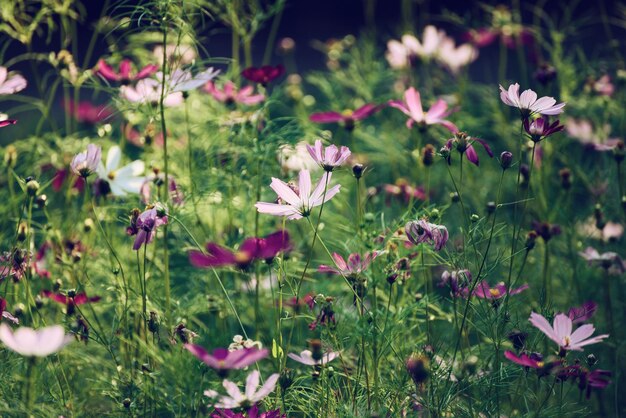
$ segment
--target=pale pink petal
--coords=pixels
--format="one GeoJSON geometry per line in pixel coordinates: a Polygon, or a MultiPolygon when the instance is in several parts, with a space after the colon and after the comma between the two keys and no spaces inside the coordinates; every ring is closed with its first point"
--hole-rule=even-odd
{"type": "Polygon", "coordinates": [[[276,193],[280,198],[288,203],[293,206],[299,207],[301,204],[301,200],[300,198],[289,185],[281,180],[273,177],[270,186],[276,193]]]}
{"type": "Polygon", "coordinates": [[[555,333],[561,345],[564,337],[570,337],[572,330],[572,321],[567,315],[563,314],[559,314],[554,317],[553,323],[553,328],[555,333]]]}
{"type": "Polygon", "coordinates": [[[552,340],[558,344],[562,344],[561,339],[557,336],[552,327],[546,319],[542,315],[532,312],[529,320],[530,320],[531,324],[537,328],[541,331],[552,340]]]}

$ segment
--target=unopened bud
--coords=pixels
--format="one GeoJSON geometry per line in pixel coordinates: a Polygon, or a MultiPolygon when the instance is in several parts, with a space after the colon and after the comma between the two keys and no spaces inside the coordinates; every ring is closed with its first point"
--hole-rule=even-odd
{"type": "Polygon", "coordinates": [[[559,175],[561,180],[561,187],[566,190],[567,190],[571,187],[572,183],[571,176],[571,170],[567,168],[564,168],[559,171],[559,175]]]}
{"type": "Polygon", "coordinates": [[[509,169],[512,164],[513,159],[513,155],[510,151],[505,151],[501,153],[500,158],[500,164],[503,170],[509,169]]]}
{"type": "Polygon", "coordinates": [[[352,170],[353,174],[356,179],[360,179],[362,176],[364,172],[365,167],[361,164],[358,163],[353,165],[352,170]]]}
{"type": "Polygon", "coordinates": [[[4,159],[5,164],[10,168],[14,168],[16,164],[18,158],[18,154],[17,149],[14,145],[8,145],[6,148],[4,159]]]}
{"type": "Polygon", "coordinates": [[[36,180],[32,179],[31,179],[27,181],[26,186],[26,191],[29,196],[34,197],[36,196],[38,191],[39,191],[40,185],[36,180]]]}
{"type": "Polygon", "coordinates": [[[407,359],[405,364],[408,372],[413,381],[417,385],[419,385],[427,380],[429,376],[429,369],[430,361],[427,356],[413,354],[407,359]]]}
{"type": "Polygon", "coordinates": [[[434,163],[434,159],[435,149],[433,145],[429,144],[427,144],[422,150],[422,161],[424,165],[428,167],[434,163]]]}

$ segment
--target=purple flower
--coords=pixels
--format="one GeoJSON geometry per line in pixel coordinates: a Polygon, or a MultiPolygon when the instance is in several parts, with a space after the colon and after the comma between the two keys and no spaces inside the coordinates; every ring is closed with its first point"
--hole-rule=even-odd
{"type": "MultiPolygon", "coordinates": [[[[515,295],[520,293],[529,288],[528,284],[525,284],[517,288],[511,288],[509,291],[503,281],[492,288],[489,285],[487,281],[482,281],[478,283],[472,293],[473,296],[480,298],[493,300],[502,298],[506,295],[515,295]]],[[[465,289],[464,293],[466,298],[470,290],[465,289]]]]}
{"type": "Polygon", "coordinates": [[[279,198],[278,203],[259,202],[254,205],[260,213],[265,213],[276,216],[286,216],[289,220],[299,219],[310,215],[312,208],[319,206],[326,202],[336,195],[340,189],[340,185],[336,185],[330,188],[325,191],[330,181],[332,173],[327,171],[317,184],[315,189],[311,193],[311,180],[309,170],[300,170],[298,185],[293,187],[279,179],[273,177],[270,187],[275,191],[279,198]]]}
{"type": "Polygon", "coordinates": [[[355,253],[348,255],[347,263],[342,256],[337,253],[333,253],[332,258],[338,268],[334,268],[326,265],[319,265],[318,272],[328,273],[346,276],[358,276],[369,267],[370,263],[381,253],[377,251],[374,251],[370,253],[366,253],[362,258],[360,254],[355,253]]]}
{"type": "Polygon", "coordinates": [[[554,237],[560,235],[562,231],[559,225],[549,223],[545,222],[533,221],[532,224],[534,232],[544,240],[544,242],[548,242],[550,240],[554,237]]]}
{"type": "Polygon", "coordinates": [[[185,344],[184,347],[204,363],[215,370],[221,376],[226,376],[229,370],[242,369],[258,361],[267,357],[269,353],[267,349],[247,348],[231,351],[224,348],[218,348],[213,350],[212,354],[209,354],[204,348],[199,345],[193,344],[185,344]]]}
{"type": "Polygon", "coordinates": [[[311,350],[304,350],[298,355],[293,353],[289,353],[288,357],[295,361],[305,365],[313,366],[320,365],[324,365],[328,363],[338,357],[339,353],[335,352],[328,352],[322,355],[322,358],[318,360],[314,359],[311,350]]]}
{"type": "Polygon", "coordinates": [[[590,324],[581,325],[572,333],[572,328],[573,322],[571,318],[564,314],[559,314],[555,316],[552,327],[542,315],[532,312],[530,318],[531,324],[540,330],[553,341],[558,344],[560,348],[567,350],[583,351],[582,347],[600,342],[609,336],[608,333],[590,338],[595,330],[594,326],[590,324]]]}
{"type": "Polygon", "coordinates": [[[247,105],[254,105],[262,102],[266,97],[262,94],[253,94],[253,86],[248,86],[244,87],[237,91],[235,84],[229,81],[225,83],[222,89],[218,88],[212,81],[208,81],[204,87],[204,90],[212,96],[216,100],[222,103],[228,104],[237,103],[247,105]]]}
{"type": "Polygon", "coordinates": [[[101,160],[101,148],[94,144],[89,144],[86,151],[80,153],[74,156],[71,162],[70,167],[73,173],[80,177],[86,178],[97,170],[98,167],[101,160]]]}
{"type": "Polygon", "coordinates": [[[111,66],[107,64],[105,60],[100,59],[96,65],[95,69],[95,73],[108,80],[126,83],[143,79],[152,75],[158,70],[158,66],[151,64],[144,67],[136,73],[132,73],[132,62],[128,59],[124,59],[120,62],[118,71],[116,72],[111,66]]]}
{"type": "Polygon", "coordinates": [[[139,250],[142,245],[151,243],[155,237],[157,228],[168,223],[168,217],[163,207],[159,206],[153,206],[137,216],[136,220],[131,219],[131,225],[126,231],[131,235],[136,235],[132,250],[139,250]]]}
{"type": "Polygon", "coordinates": [[[98,296],[92,297],[88,297],[85,292],[76,294],[74,291],[71,291],[66,295],[58,293],[54,293],[48,290],[41,291],[42,296],[46,297],[66,306],[67,311],[67,315],[73,315],[76,306],[99,301],[101,298],[98,296]]]}
{"type": "Polygon", "coordinates": [[[423,110],[420,94],[415,88],[411,87],[404,92],[404,102],[397,100],[388,102],[389,106],[399,109],[409,117],[406,123],[407,127],[411,128],[415,122],[423,129],[429,125],[441,125],[453,133],[458,132],[458,128],[451,122],[445,119],[443,119],[453,112],[448,110],[448,105],[443,99],[438,99],[432,107],[425,114],[423,110]]]}
{"type": "Polygon", "coordinates": [[[228,396],[220,394],[213,390],[208,390],[204,392],[205,396],[216,399],[215,407],[220,408],[225,408],[229,409],[243,407],[248,407],[255,405],[266,397],[274,390],[279,377],[277,373],[273,374],[268,378],[260,389],[258,389],[260,378],[260,374],[256,369],[247,376],[246,383],[245,393],[241,392],[236,384],[226,379],[223,381],[223,385],[227,392],[228,396]]]}
{"type": "Polygon", "coordinates": [[[610,371],[598,369],[592,371],[578,364],[576,364],[571,366],[563,367],[557,375],[562,380],[566,380],[571,377],[574,382],[578,379],[578,386],[581,392],[586,389],[586,397],[589,399],[592,389],[603,389],[608,386],[611,382],[609,378],[612,374],[610,371]]]}
{"type": "Polygon", "coordinates": [[[272,260],[277,254],[290,248],[289,236],[287,231],[280,230],[263,238],[248,238],[243,242],[238,251],[232,251],[214,243],[210,243],[206,245],[207,254],[194,250],[189,253],[189,259],[192,265],[196,267],[203,268],[230,266],[236,266],[242,269],[246,269],[256,260],[272,260]]]}
{"type": "Polygon", "coordinates": [[[259,84],[266,86],[271,82],[281,76],[285,73],[285,69],[283,65],[272,66],[268,65],[265,65],[261,67],[250,67],[243,70],[241,74],[246,79],[259,84]]]}
{"type": "Polygon", "coordinates": [[[334,168],[341,166],[348,158],[352,154],[348,147],[342,145],[340,149],[334,144],[324,148],[321,140],[315,140],[315,145],[311,146],[307,144],[307,148],[311,156],[325,171],[330,172],[334,170],[334,168]]]}
{"type": "Polygon", "coordinates": [[[19,323],[19,319],[12,315],[10,312],[6,311],[6,307],[7,303],[5,299],[1,297],[0,298],[0,317],[4,318],[14,323],[14,324],[18,324],[19,323]]]}
{"type": "Polygon", "coordinates": [[[428,222],[424,219],[420,219],[420,220],[408,222],[405,226],[405,230],[407,237],[411,243],[417,245],[421,243],[427,243],[433,246],[435,251],[440,251],[445,245],[449,236],[446,226],[434,224],[428,222]]]}
{"type": "Polygon", "coordinates": [[[340,113],[335,111],[319,112],[311,114],[309,120],[313,122],[322,124],[331,123],[342,123],[346,130],[352,130],[354,127],[356,122],[367,118],[380,110],[381,107],[374,104],[368,103],[353,111],[351,110],[346,110],[340,113]]]}
{"type": "Polygon", "coordinates": [[[254,405],[244,413],[243,412],[239,413],[232,411],[234,410],[216,408],[214,412],[209,416],[212,418],[286,418],[286,414],[281,413],[280,409],[273,410],[262,412],[260,412],[257,405],[254,405]]]}
{"type": "Polygon", "coordinates": [[[113,114],[110,108],[106,105],[95,105],[88,101],[81,101],[76,103],[72,100],[68,100],[64,102],[65,111],[73,116],[79,123],[83,123],[91,125],[95,125],[111,118],[113,114]]]}
{"type": "Polygon", "coordinates": [[[552,97],[544,97],[538,98],[537,93],[529,89],[519,94],[520,85],[516,83],[509,86],[507,91],[500,84],[500,95],[502,102],[509,106],[518,108],[521,114],[524,119],[534,114],[551,115],[557,115],[563,112],[566,103],[562,103],[556,104],[556,100],[552,97]]]}
{"type": "Polygon", "coordinates": [[[519,365],[535,369],[539,369],[544,367],[544,364],[542,360],[542,356],[538,353],[532,353],[528,355],[524,353],[518,356],[513,351],[508,350],[503,354],[507,359],[519,365]]]}
{"type": "Polygon", "coordinates": [[[467,294],[469,285],[470,285],[473,279],[470,270],[462,270],[454,271],[450,272],[446,270],[442,274],[441,278],[438,284],[438,287],[450,286],[452,297],[459,297],[465,294],[467,294]]]}
{"type": "Polygon", "coordinates": [[[592,301],[585,301],[582,306],[578,307],[573,307],[569,309],[568,313],[568,317],[572,320],[573,324],[576,324],[588,321],[595,313],[597,309],[597,304],[592,301]]]}
{"type": "Polygon", "coordinates": [[[20,281],[26,272],[29,266],[30,255],[28,251],[23,249],[14,249],[13,251],[0,254],[0,280],[7,278],[9,278],[16,282],[20,281]]]}
{"type": "MultiPolygon", "coordinates": [[[[479,158],[473,146],[474,141],[481,144],[491,159],[493,157],[493,153],[487,142],[482,139],[468,136],[468,135],[462,132],[457,132],[454,137],[448,140],[445,146],[446,150],[451,150],[453,145],[460,154],[465,153],[468,161],[479,167],[479,158]]],[[[449,156],[447,159],[449,165],[451,162],[449,156]]]]}
{"type": "Polygon", "coordinates": [[[551,124],[549,122],[549,117],[543,116],[531,121],[530,122],[528,118],[523,120],[523,125],[526,132],[530,137],[531,140],[536,143],[548,137],[557,132],[564,131],[564,125],[559,125],[559,120],[557,120],[551,124]]]}

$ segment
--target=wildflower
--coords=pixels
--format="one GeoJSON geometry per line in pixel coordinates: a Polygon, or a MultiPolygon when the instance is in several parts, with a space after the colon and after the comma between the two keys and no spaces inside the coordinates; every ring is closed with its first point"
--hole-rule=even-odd
{"type": "MultiPolygon", "coordinates": [[[[161,91],[162,87],[160,82],[154,79],[142,79],[133,87],[124,85],[120,87],[120,97],[132,103],[143,104],[149,104],[154,105],[160,102],[161,98],[161,91]]],[[[166,92],[163,101],[163,105],[167,107],[174,107],[183,103],[183,96],[182,92],[166,92]]]]}
{"type": "Polygon", "coordinates": [[[259,68],[255,67],[251,67],[247,68],[242,71],[241,75],[248,80],[266,86],[271,82],[281,76],[285,73],[285,69],[283,65],[279,65],[275,66],[266,65],[259,68]]]}
{"type": "Polygon", "coordinates": [[[17,122],[17,120],[5,119],[0,121],[0,128],[7,127],[5,126],[15,125],[17,122]]]}
{"type": "Polygon", "coordinates": [[[368,103],[353,111],[351,110],[346,110],[340,113],[335,111],[321,112],[314,113],[310,115],[309,120],[315,123],[325,124],[328,123],[340,123],[349,131],[355,127],[356,122],[363,120],[369,117],[380,110],[381,107],[370,103],[368,103]]]}
{"type": "Polygon", "coordinates": [[[410,242],[416,245],[423,243],[427,243],[434,246],[434,251],[440,251],[445,245],[449,237],[447,229],[445,226],[427,222],[424,218],[419,220],[408,222],[405,226],[406,235],[410,242]]]}
{"type": "Polygon", "coordinates": [[[524,119],[523,124],[525,131],[529,135],[531,140],[536,143],[548,137],[557,132],[564,130],[565,126],[563,125],[559,125],[559,119],[550,124],[548,117],[542,116],[530,122],[529,119],[524,119]]]}
{"type": "Polygon", "coordinates": [[[14,323],[14,324],[18,324],[19,322],[18,318],[17,318],[10,313],[10,312],[6,311],[6,307],[7,303],[5,299],[1,297],[0,298],[0,317],[1,317],[10,321],[14,323]]]}
{"type": "Polygon", "coordinates": [[[415,55],[423,59],[429,59],[434,57],[438,53],[442,43],[447,38],[445,32],[431,25],[427,25],[424,29],[421,43],[417,38],[410,36],[403,37],[403,43],[408,46],[408,51],[414,51],[415,55]]]}
{"type": "Polygon", "coordinates": [[[423,383],[427,380],[430,374],[430,361],[428,357],[423,355],[419,355],[413,354],[406,360],[405,365],[407,370],[413,381],[416,386],[418,386],[423,383]]]}
{"type": "Polygon", "coordinates": [[[602,76],[597,80],[596,80],[591,83],[594,91],[599,94],[605,96],[612,96],[615,90],[613,83],[611,82],[611,78],[607,73],[602,76]]]}
{"type": "Polygon", "coordinates": [[[328,352],[321,355],[321,358],[317,359],[314,358],[313,353],[309,350],[304,350],[298,355],[293,353],[289,353],[288,357],[297,362],[305,365],[312,366],[325,365],[333,360],[338,357],[339,353],[335,352],[328,352]]]}
{"type": "Polygon", "coordinates": [[[608,378],[612,375],[610,371],[597,369],[597,370],[592,371],[579,364],[568,366],[562,368],[557,375],[558,378],[564,381],[571,377],[574,382],[578,379],[578,386],[581,392],[586,389],[586,398],[589,399],[592,389],[603,389],[608,386],[611,382],[608,378]]]}
{"type": "Polygon", "coordinates": [[[5,278],[9,278],[16,282],[20,281],[26,272],[29,265],[30,255],[28,251],[24,249],[14,249],[13,251],[0,254],[0,280],[4,280],[5,278]]]}
{"type": "MultiPolygon", "coordinates": [[[[212,66],[204,71],[198,73],[194,75],[188,70],[176,69],[170,74],[166,75],[165,79],[167,87],[167,91],[171,93],[180,92],[185,92],[197,89],[215,78],[220,72],[220,70],[215,70],[212,66]]],[[[161,80],[163,75],[160,71],[156,76],[158,80],[161,80]]]]}
{"type": "Polygon", "coordinates": [[[265,98],[265,96],[261,94],[253,94],[253,86],[248,86],[244,87],[237,91],[235,84],[228,80],[220,90],[212,81],[208,81],[204,87],[204,91],[210,94],[217,101],[228,105],[236,103],[246,105],[254,105],[262,102],[265,98]]]}
{"type": "Polygon", "coordinates": [[[231,351],[247,349],[253,348],[260,349],[264,348],[261,342],[250,339],[247,339],[240,335],[235,335],[233,338],[233,342],[229,345],[228,350],[231,351]]]}
{"type": "Polygon", "coordinates": [[[328,189],[332,173],[327,171],[320,180],[311,194],[311,182],[310,175],[308,170],[300,170],[298,185],[293,188],[289,185],[277,178],[273,178],[270,187],[275,191],[279,198],[279,203],[273,203],[259,202],[254,205],[260,213],[265,213],[277,216],[286,216],[289,220],[299,219],[310,215],[312,208],[319,206],[328,201],[338,193],[340,189],[340,185],[336,185],[328,189]]]}
{"type": "Polygon", "coordinates": [[[513,155],[510,151],[505,151],[501,153],[500,158],[500,163],[503,170],[509,169],[511,165],[513,160],[513,155]]]}
{"type": "Polygon", "coordinates": [[[504,356],[509,360],[519,365],[535,369],[540,369],[544,367],[543,357],[538,353],[531,353],[530,355],[523,353],[518,356],[513,352],[509,350],[504,352],[504,356]]]}
{"type": "MultiPolygon", "coordinates": [[[[406,179],[400,178],[396,180],[395,184],[386,184],[382,186],[382,190],[389,196],[392,197],[401,198],[407,205],[412,200],[426,200],[427,196],[423,186],[417,186],[410,185],[406,179]]],[[[390,200],[386,198],[386,204],[390,205],[390,200]]]]}
{"type": "Polygon", "coordinates": [[[404,101],[388,101],[389,106],[399,109],[409,117],[406,123],[407,127],[411,128],[415,122],[421,128],[425,128],[430,125],[441,125],[453,133],[458,132],[458,128],[451,122],[443,119],[453,112],[448,110],[448,105],[444,100],[438,99],[425,114],[422,107],[420,93],[415,88],[411,87],[404,92],[404,101]]]}
{"type": "Polygon", "coordinates": [[[498,37],[498,33],[490,28],[480,28],[476,29],[471,29],[462,35],[462,39],[470,42],[478,48],[482,48],[488,46],[494,42],[498,37]]]}
{"type": "Polygon", "coordinates": [[[539,67],[534,73],[534,78],[538,81],[543,85],[547,85],[549,82],[554,80],[557,76],[557,72],[555,68],[551,65],[544,63],[539,66],[539,67]]]}
{"type": "Polygon", "coordinates": [[[247,348],[239,350],[230,351],[224,348],[218,348],[213,350],[212,354],[209,354],[204,348],[199,345],[193,344],[185,344],[185,348],[200,360],[213,369],[221,376],[226,376],[229,370],[242,369],[258,361],[267,357],[269,353],[267,349],[247,348]]]}
{"type": "Polygon", "coordinates": [[[364,257],[356,253],[350,254],[346,263],[342,256],[337,253],[333,253],[332,258],[338,268],[334,268],[326,265],[320,265],[318,268],[318,272],[325,273],[329,273],[337,275],[342,275],[347,277],[359,275],[369,268],[370,263],[382,252],[376,251],[364,254],[364,257]]]}
{"type": "Polygon", "coordinates": [[[575,324],[588,321],[595,313],[597,309],[597,304],[592,301],[586,301],[579,307],[573,307],[569,309],[568,313],[568,317],[572,320],[573,324],[575,324]]]}
{"type": "Polygon", "coordinates": [[[153,48],[152,55],[158,63],[160,68],[163,64],[163,56],[165,51],[165,61],[172,67],[179,67],[191,64],[196,60],[197,54],[194,46],[183,43],[179,43],[175,44],[169,44],[164,47],[161,43],[153,48]]]}
{"type": "Polygon", "coordinates": [[[27,85],[27,82],[25,78],[19,74],[13,73],[9,73],[7,68],[0,66],[0,95],[8,95],[13,94],[25,89],[27,85]]]}
{"type": "Polygon", "coordinates": [[[96,171],[101,161],[101,148],[94,144],[89,144],[86,151],[78,154],[72,159],[70,166],[73,173],[80,177],[86,178],[96,171]]]}
{"type": "Polygon", "coordinates": [[[248,408],[256,404],[262,400],[274,390],[279,376],[277,373],[273,374],[268,378],[260,389],[258,389],[260,377],[260,373],[255,369],[248,376],[246,380],[245,395],[241,392],[236,384],[226,379],[223,381],[223,385],[229,395],[219,395],[216,391],[208,390],[204,392],[205,396],[212,398],[217,398],[217,402],[213,405],[218,408],[237,408],[239,407],[248,408]]]}
{"type": "Polygon", "coordinates": [[[64,106],[67,113],[71,114],[79,123],[83,123],[91,125],[95,125],[104,121],[112,117],[113,114],[107,105],[95,105],[88,101],[83,101],[76,103],[72,100],[68,100],[64,102],[64,106]]]}
{"type": "Polygon", "coordinates": [[[560,235],[562,231],[559,225],[555,224],[551,224],[546,222],[533,221],[532,224],[534,232],[543,239],[546,243],[554,237],[560,235]]]}
{"type": "Polygon", "coordinates": [[[149,77],[157,72],[158,68],[155,64],[150,64],[144,67],[134,74],[132,68],[132,62],[128,59],[124,59],[120,62],[117,73],[104,59],[100,59],[96,65],[94,72],[109,81],[115,81],[123,83],[127,83],[133,81],[137,81],[149,77]]]}
{"type": "Polygon", "coordinates": [[[247,410],[245,414],[242,412],[238,413],[233,411],[229,409],[224,409],[216,408],[214,412],[209,416],[212,418],[287,418],[286,414],[281,413],[280,409],[273,410],[262,412],[260,412],[257,405],[253,405],[252,407],[247,410]]]}
{"type": "Polygon", "coordinates": [[[466,270],[461,270],[449,272],[447,270],[442,273],[441,278],[438,284],[438,287],[450,286],[452,297],[459,297],[465,294],[469,291],[467,289],[473,280],[472,275],[470,271],[465,269],[466,270]]]}
{"type": "Polygon", "coordinates": [[[307,148],[311,156],[325,171],[330,172],[334,170],[334,168],[341,166],[348,158],[352,154],[348,147],[342,145],[340,149],[334,144],[324,148],[321,140],[317,139],[314,146],[307,145],[307,148]]]}
{"type": "Polygon", "coordinates": [[[473,46],[469,44],[463,44],[457,47],[453,39],[446,37],[441,43],[437,52],[437,61],[450,70],[451,73],[455,75],[459,73],[460,69],[465,66],[476,60],[478,56],[478,50],[473,46]]]}
{"type": "Polygon", "coordinates": [[[144,161],[138,160],[134,161],[118,169],[122,155],[120,147],[116,145],[110,148],[107,154],[106,164],[100,162],[96,171],[100,179],[108,184],[108,188],[114,196],[124,196],[128,193],[139,194],[146,177],[141,176],[145,167],[144,161]]]}
{"type": "Polygon", "coordinates": [[[418,51],[420,51],[420,43],[415,36],[408,34],[402,36],[401,41],[391,40],[387,43],[387,51],[385,56],[391,67],[395,69],[404,69],[410,67],[415,59],[418,57],[418,51]]]}
{"type": "Polygon", "coordinates": [[[131,235],[137,235],[133,246],[133,250],[139,250],[142,245],[151,243],[155,237],[157,228],[168,223],[168,219],[167,214],[162,206],[154,206],[137,215],[134,221],[131,218],[131,225],[126,231],[131,235]]]}
{"type": "Polygon", "coordinates": [[[579,252],[579,255],[585,259],[590,265],[596,265],[605,269],[609,274],[616,275],[623,274],[626,270],[626,260],[623,260],[616,252],[608,252],[600,254],[597,250],[592,247],[587,247],[584,252],[579,252]]]}
{"type": "Polygon", "coordinates": [[[271,260],[279,253],[290,249],[289,235],[286,231],[280,230],[262,238],[249,238],[245,240],[237,251],[232,251],[213,243],[208,243],[206,247],[207,254],[194,250],[189,253],[189,260],[193,266],[201,268],[232,266],[236,266],[242,269],[247,269],[255,260],[271,260]]]}
{"type": "MultiPolygon", "coordinates": [[[[474,143],[477,142],[482,145],[485,150],[491,159],[493,157],[493,153],[487,142],[479,138],[471,137],[463,132],[456,132],[453,138],[449,139],[446,143],[445,147],[449,150],[451,150],[453,145],[460,154],[465,154],[468,161],[479,167],[479,158],[473,146],[474,143]]],[[[449,156],[447,157],[448,163],[449,165],[451,162],[449,156]]]]}
{"type": "Polygon", "coordinates": [[[544,317],[532,311],[530,318],[531,324],[537,328],[563,349],[581,351],[584,346],[597,343],[610,336],[606,334],[588,338],[594,333],[595,329],[593,325],[589,324],[581,325],[572,334],[572,329],[573,321],[566,314],[559,314],[555,316],[552,327],[544,317]]]}
{"type": "MultiPolygon", "coordinates": [[[[488,299],[492,300],[499,299],[507,295],[515,295],[520,293],[529,288],[528,284],[525,284],[517,288],[512,288],[509,290],[506,285],[502,282],[498,283],[495,287],[490,287],[487,281],[480,281],[476,286],[472,293],[473,296],[484,299],[488,299]]],[[[469,293],[469,289],[465,289],[465,297],[469,293]]]]}
{"type": "Polygon", "coordinates": [[[529,89],[519,94],[520,85],[516,83],[509,86],[507,91],[500,84],[500,95],[502,102],[509,106],[518,108],[524,120],[534,114],[551,115],[557,115],[563,112],[566,103],[561,103],[557,104],[554,98],[545,96],[538,99],[537,95],[534,91],[529,89]]]}
{"type": "Polygon", "coordinates": [[[8,325],[2,323],[0,326],[0,340],[9,349],[23,356],[27,356],[44,357],[59,351],[73,340],[73,336],[65,334],[64,328],[60,325],[54,325],[36,330],[26,327],[19,328],[13,333],[8,325]]]}
{"type": "Polygon", "coordinates": [[[41,291],[42,296],[53,300],[57,302],[66,306],[67,311],[67,315],[73,315],[76,306],[99,301],[101,298],[98,296],[93,297],[89,297],[83,292],[78,294],[74,291],[69,291],[66,295],[52,292],[48,290],[41,291]]]}
{"type": "Polygon", "coordinates": [[[293,171],[297,172],[304,169],[311,171],[317,170],[321,167],[317,163],[311,156],[308,150],[309,144],[303,141],[293,146],[286,144],[279,146],[278,159],[282,169],[286,172],[293,171]]]}
{"type": "Polygon", "coordinates": [[[187,328],[184,323],[180,323],[173,329],[172,336],[169,341],[173,344],[177,344],[175,337],[177,337],[184,344],[192,343],[195,338],[199,336],[197,333],[187,328]]]}
{"type": "Polygon", "coordinates": [[[615,138],[607,138],[610,133],[611,128],[609,124],[604,125],[598,135],[594,131],[594,127],[590,121],[583,119],[572,119],[567,120],[565,124],[565,130],[569,136],[578,140],[584,147],[592,149],[596,151],[610,151],[616,148],[619,142],[619,140],[615,138]]]}
{"type": "MultiPolygon", "coordinates": [[[[333,307],[334,298],[330,296],[325,296],[320,294],[313,299],[308,299],[308,304],[311,309],[313,309],[315,305],[319,305],[320,309],[318,314],[313,322],[309,324],[309,330],[314,331],[318,325],[327,325],[332,331],[336,326],[336,322],[335,313],[333,307]]],[[[306,295],[304,300],[307,300],[306,295]]],[[[315,352],[315,348],[313,345],[314,350],[315,352]]]]}

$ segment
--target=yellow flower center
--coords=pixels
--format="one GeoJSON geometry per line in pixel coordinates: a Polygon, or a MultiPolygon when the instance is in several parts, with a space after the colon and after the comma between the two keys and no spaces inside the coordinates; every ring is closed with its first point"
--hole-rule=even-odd
{"type": "Polygon", "coordinates": [[[353,115],[353,111],[349,109],[347,109],[342,112],[342,116],[347,117],[351,117],[353,115]]]}
{"type": "Polygon", "coordinates": [[[235,259],[238,264],[245,264],[249,262],[250,260],[250,256],[248,253],[244,252],[236,252],[235,255],[235,259]]]}
{"type": "Polygon", "coordinates": [[[108,176],[109,180],[114,180],[116,176],[116,172],[114,171],[110,171],[112,172],[108,173],[107,178],[108,176]]]}
{"type": "Polygon", "coordinates": [[[495,297],[499,297],[501,294],[499,290],[497,289],[490,289],[489,291],[492,296],[495,297]]]}

